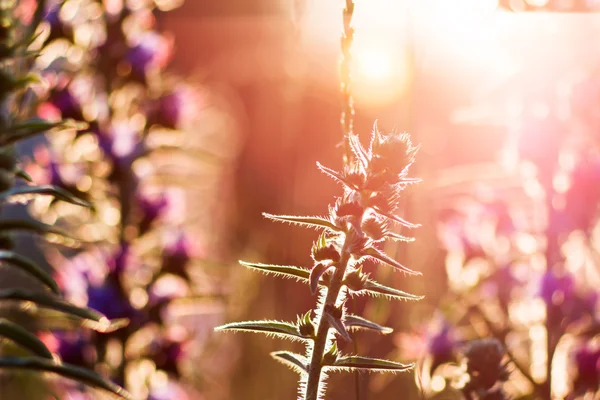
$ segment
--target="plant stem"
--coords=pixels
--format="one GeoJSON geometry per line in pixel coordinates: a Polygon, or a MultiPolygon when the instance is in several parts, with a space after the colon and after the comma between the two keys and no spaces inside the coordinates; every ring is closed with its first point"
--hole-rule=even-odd
{"type": "Polygon", "coordinates": [[[340,291],[342,287],[342,283],[350,256],[349,252],[346,250],[348,239],[346,238],[342,252],[342,257],[337,266],[327,289],[327,295],[321,309],[321,316],[312,351],[306,390],[305,400],[318,400],[320,381],[321,381],[322,363],[323,356],[327,342],[330,324],[324,314],[326,305],[331,305],[335,306],[340,291]]]}

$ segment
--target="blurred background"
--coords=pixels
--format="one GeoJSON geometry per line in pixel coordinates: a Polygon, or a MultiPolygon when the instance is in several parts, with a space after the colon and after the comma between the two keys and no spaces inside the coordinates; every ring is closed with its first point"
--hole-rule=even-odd
{"type": "MultiPolygon", "coordinates": [[[[525,147],[542,154],[552,151],[550,138],[597,132],[600,114],[599,61],[600,14],[577,11],[593,11],[598,2],[531,0],[500,2],[496,0],[357,0],[354,22],[355,30],[353,82],[356,113],[355,132],[366,140],[376,119],[384,132],[394,129],[410,132],[414,142],[423,144],[412,173],[425,181],[405,192],[405,217],[423,226],[413,232],[417,242],[389,248],[398,260],[423,273],[423,277],[409,279],[380,268],[376,276],[396,288],[427,296],[420,303],[399,303],[363,298],[351,304],[374,320],[416,337],[448,290],[445,247],[437,237],[438,222],[445,210],[464,197],[504,200],[518,198],[524,187],[518,153],[525,147]],[[543,10],[551,5],[562,13],[512,11],[543,10]]],[[[339,46],[343,0],[188,0],[180,7],[157,16],[158,29],[172,33],[176,47],[171,70],[200,82],[210,98],[217,117],[207,120],[228,139],[220,146],[234,146],[232,159],[220,178],[219,213],[219,253],[211,258],[222,267],[228,310],[222,320],[263,319],[292,319],[312,306],[315,300],[304,285],[247,272],[236,260],[310,266],[309,248],[316,234],[263,220],[261,212],[304,215],[323,214],[340,189],[315,169],[316,161],[335,168],[341,165],[340,139],[339,46]]],[[[277,364],[268,352],[295,346],[258,335],[212,336],[202,366],[196,373],[207,399],[287,399],[296,396],[296,375],[277,364]]],[[[420,398],[413,374],[391,376],[332,376],[329,386],[330,399],[354,399],[358,384],[361,399],[420,398]]],[[[358,348],[344,350],[404,361],[422,355],[415,343],[413,355],[403,349],[400,334],[381,337],[359,333],[358,348]]]]}

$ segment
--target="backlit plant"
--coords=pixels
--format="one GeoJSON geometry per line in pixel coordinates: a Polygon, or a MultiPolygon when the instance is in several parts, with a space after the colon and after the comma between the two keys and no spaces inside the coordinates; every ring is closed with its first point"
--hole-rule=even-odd
{"type": "Polygon", "coordinates": [[[353,111],[350,84],[350,48],[353,36],[351,21],[355,4],[349,0],[344,10],[344,34],[342,38],[342,90],[346,105],[342,114],[342,126],[345,136],[345,154],[343,167],[340,172],[317,163],[319,169],[344,187],[342,195],[331,204],[327,217],[282,216],[263,214],[271,220],[322,230],[312,247],[311,254],[314,262],[311,268],[243,262],[246,267],[284,278],[291,278],[307,283],[312,293],[320,293],[315,308],[298,317],[296,322],[266,321],[235,322],[221,326],[217,330],[260,332],[287,339],[301,341],[306,344],[306,353],[302,355],[286,351],[273,352],[272,356],[300,374],[299,394],[302,400],[320,400],[325,394],[325,380],[328,372],[361,370],[385,372],[408,371],[413,365],[355,355],[341,354],[338,343],[351,341],[351,331],[362,328],[370,329],[383,333],[390,333],[391,329],[350,313],[346,303],[351,296],[368,295],[387,297],[391,299],[418,300],[418,296],[385,286],[373,280],[363,271],[362,264],[368,260],[386,264],[407,275],[420,274],[399,263],[380,249],[385,240],[406,241],[412,240],[392,231],[394,224],[409,228],[417,227],[397,215],[402,191],[409,185],[420,181],[407,175],[419,146],[414,146],[406,133],[381,133],[375,124],[368,146],[364,147],[352,130],[353,111]]]}

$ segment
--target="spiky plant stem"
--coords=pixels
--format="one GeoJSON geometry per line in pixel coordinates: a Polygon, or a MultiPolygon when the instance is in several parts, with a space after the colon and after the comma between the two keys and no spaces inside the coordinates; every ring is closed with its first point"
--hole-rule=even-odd
{"type": "Polygon", "coordinates": [[[347,251],[348,238],[346,237],[342,252],[340,261],[336,267],[328,286],[326,298],[321,307],[321,317],[319,321],[316,337],[315,337],[309,366],[305,400],[318,400],[322,373],[322,362],[329,334],[330,324],[328,320],[325,316],[325,307],[328,305],[335,306],[338,299],[344,277],[350,256],[348,249],[347,251]]]}

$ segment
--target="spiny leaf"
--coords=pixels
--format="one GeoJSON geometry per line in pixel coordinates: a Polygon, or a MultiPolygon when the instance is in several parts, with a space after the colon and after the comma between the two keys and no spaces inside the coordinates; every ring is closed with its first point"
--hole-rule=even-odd
{"type": "Polygon", "coordinates": [[[391,239],[395,241],[411,242],[415,241],[415,238],[411,237],[406,237],[402,235],[392,232],[387,232],[385,235],[385,237],[391,239]]]}
{"type": "Polygon", "coordinates": [[[31,292],[19,289],[8,289],[4,290],[0,290],[0,300],[25,301],[31,302],[39,306],[48,308],[62,312],[88,321],[83,325],[99,332],[111,332],[127,325],[128,321],[125,319],[110,320],[102,314],[91,309],[78,307],[59,298],[36,292],[31,292]]]}
{"type": "Polygon", "coordinates": [[[329,323],[340,335],[345,341],[350,342],[351,338],[344,324],[341,320],[342,319],[337,318],[330,313],[326,311],[325,310],[325,315],[329,323]]]}
{"type": "Polygon", "coordinates": [[[365,292],[368,294],[376,296],[381,295],[392,298],[400,300],[415,300],[413,301],[421,300],[425,297],[411,294],[394,288],[388,287],[377,282],[373,280],[367,280],[364,286],[364,288],[361,292],[365,292]]]}
{"type": "Polygon", "coordinates": [[[368,247],[362,254],[373,258],[389,265],[397,269],[410,275],[421,275],[421,273],[410,269],[401,264],[386,254],[372,247],[368,247]]]}
{"type": "Polygon", "coordinates": [[[270,264],[252,263],[241,261],[238,262],[248,268],[256,269],[267,274],[271,274],[282,277],[295,279],[301,281],[308,282],[309,278],[310,271],[309,270],[293,266],[274,265],[270,264]]]}
{"type": "Polygon", "coordinates": [[[23,185],[21,186],[14,187],[0,194],[0,201],[3,201],[13,196],[24,195],[31,195],[35,194],[42,195],[49,195],[53,196],[57,199],[77,205],[85,207],[92,208],[92,205],[88,202],[82,199],[76,197],[67,191],[61,188],[50,185],[34,186],[23,185]]]}
{"type": "Polygon", "coordinates": [[[333,224],[328,220],[321,217],[313,216],[298,216],[276,215],[271,214],[267,213],[263,213],[263,216],[267,218],[275,221],[291,223],[292,224],[301,225],[313,228],[319,229],[323,228],[328,229],[335,231],[341,231],[341,229],[333,224]]]}
{"type": "Polygon", "coordinates": [[[41,234],[46,234],[50,233],[66,237],[70,237],[67,233],[51,225],[45,224],[36,220],[4,220],[0,222],[0,231],[15,230],[27,231],[36,233],[41,234]]]}
{"type": "Polygon", "coordinates": [[[296,372],[300,374],[307,374],[307,361],[305,357],[301,355],[292,352],[286,351],[279,351],[270,353],[273,358],[287,366],[296,372]]]}
{"type": "Polygon", "coordinates": [[[393,332],[393,328],[382,326],[376,323],[359,316],[355,315],[346,315],[344,324],[348,328],[363,328],[370,329],[378,331],[383,334],[388,334],[393,332]]]}
{"type": "Polygon", "coordinates": [[[350,189],[355,190],[357,190],[356,186],[351,183],[344,178],[341,174],[334,170],[324,166],[318,162],[317,163],[317,167],[323,172],[327,175],[334,179],[336,181],[343,184],[350,189]]]}
{"type": "Polygon", "coordinates": [[[55,293],[59,293],[60,290],[57,284],[50,274],[36,264],[32,260],[11,251],[0,250],[0,261],[9,263],[19,268],[31,276],[35,278],[51,289],[55,293]]]}
{"type": "Polygon", "coordinates": [[[387,360],[358,356],[347,356],[343,357],[339,357],[331,366],[336,369],[347,370],[351,371],[357,369],[364,369],[376,372],[401,372],[409,370],[413,368],[415,364],[403,364],[387,360]]]}
{"type": "Polygon", "coordinates": [[[400,217],[399,216],[383,212],[379,207],[378,207],[374,209],[380,214],[399,224],[408,228],[417,228],[421,226],[420,224],[415,224],[407,221],[400,217]]]}
{"type": "Polygon", "coordinates": [[[0,368],[34,370],[34,371],[55,373],[59,375],[85,384],[89,386],[105,390],[123,399],[133,400],[132,396],[122,388],[105,379],[93,371],[72,365],[64,364],[38,357],[0,357],[0,368]]]}
{"type": "Polygon", "coordinates": [[[315,294],[318,288],[320,278],[328,269],[334,266],[333,264],[329,264],[319,263],[311,269],[309,278],[311,293],[315,294]]]}
{"type": "Polygon", "coordinates": [[[350,147],[356,157],[360,162],[363,168],[366,170],[368,169],[369,160],[370,158],[360,142],[358,135],[353,134],[349,133],[349,141],[350,147]]]}
{"type": "Polygon", "coordinates": [[[0,337],[4,337],[10,340],[31,352],[32,354],[49,359],[53,359],[52,353],[48,349],[45,344],[32,333],[28,331],[19,325],[6,319],[0,318],[0,337]]]}
{"type": "Polygon", "coordinates": [[[297,340],[305,340],[307,339],[300,334],[296,325],[292,323],[279,321],[261,320],[263,321],[246,321],[230,323],[215,328],[215,331],[222,331],[226,330],[233,331],[245,331],[266,333],[268,335],[272,335],[286,339],[297,340]]]}

